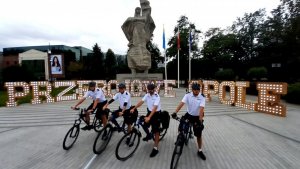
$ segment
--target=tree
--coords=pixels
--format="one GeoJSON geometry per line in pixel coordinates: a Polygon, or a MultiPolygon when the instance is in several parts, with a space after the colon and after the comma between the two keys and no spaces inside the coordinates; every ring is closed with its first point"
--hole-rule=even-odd
{"type": "Polygon", "coordinates": [[[69,72],[71,76],[70,75],[70,79],[76,78],[77,79],[81,79],[82,77],[83,68],[83,64],[79,62],[73,61],[74,62],[70,62],[69,66],[67,67],[67,71],[69,72]]]}
{"type": "MultiPolygon", "coordinates": [[[[180,79],[188,80],[188,71],[189,47],[189,34],[190,30],[192,30],[191,57],[195,59],[200,57],[200,53],[198,47],[199,35],[201,32],[200,30],[196,29],[196,27],[193,23],[189,22],[188,17],[184,16],[181,16],[179,20],[178,19],[177,24],[174,29],[174,34],[170,39],[168,42],[169,48],[167,48],[166,53],[168,60],[172,60],[167,64],[168,76],[170,78],[176,78],[177,76],[177,64],[178,60],[177,53],[177,43],[178,29],[180,33],[180,55],[179,59],[180,65],[180,79]]],[[[194,76],[194,74],[192,74],[192,79],[194,76]]],[[[194,60],[191,61],[194,62],[194,60]]]]}
{"type": "Polygon", "coordinates": [[[106,54],[105,62],[104,66],[106,77],[106,79],[115,79],[116,77],[116,65],[117,67],[116,62],[117,64],[116,59],[114,52],[110,49],[109,48],[106,54]]]}
{"type": "Polygon", "coordinates": [[[165,58],[161,57],[161,53],[156,43],[155,45],[152,41],[152,40],[147,44],[147,48],[148,50],[151,54],[151,69],[150,67],[149,72],[158,73],[158,72],[161,73],[164,71],[162,70],[158,70],[157,67],[158,69],[157,65],[159,62],[163,62],[165,58]]]}
{"type": "Polygon", "coordinates": [[[91,80],[99,79],[103,79],[105,76],[103,65],[103,60],[104,56],[102,52],[100,47],[99,47],[97,43],[96,43],[93,48],[93,52],[90,56],[89,54],[84,61],[84,69],[85,67],[84,74],[85,79],[93,79],[91,80]]]}

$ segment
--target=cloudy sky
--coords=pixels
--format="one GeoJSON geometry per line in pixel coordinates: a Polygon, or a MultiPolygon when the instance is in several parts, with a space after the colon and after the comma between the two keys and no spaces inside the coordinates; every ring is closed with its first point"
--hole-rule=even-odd
{"type": "MultiPolygon", "coordinates": [[[[117,54],[125,54],[127,50],[127,40],[120,27],[127,18],[133,16],[135,7],[139,6],[139,0],[56,0],[5,0],[1,1],[0,20],[0,51],[7,47],[46,45],[50,44],[55,45],[82,46],[91,49],[96,42],[105,53],[109,47],[117,54]]],[[[152,8],[152,16],[156,26],[154,33],[154,41],[162,51],[162,33],[164,24],[167,41],[173,34],[173,30],[180,16],[183,15],[187,16],[191,22],[195,23],[196,28],[204,32],[213,27],[225,28],[233,23],[237,17],[242,17],[245,12],[253,12],[261,8],[265,8],[269,12],[280,4],[280,0],[149,0],[152,8]]]]}

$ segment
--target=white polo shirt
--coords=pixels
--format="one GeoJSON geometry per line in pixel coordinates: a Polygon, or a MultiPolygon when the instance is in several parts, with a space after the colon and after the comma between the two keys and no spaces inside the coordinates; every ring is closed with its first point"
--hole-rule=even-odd
{"type": "Polygon", "coordinates": [[[157,110],[155,111],[159,111],[161,110],[160,97],[156,92],[151,96],[149,93],[145,94],[145,95],[142,99],[142,101],[147,102],[147,107],[149,111],[152,111],[153,107],[156,106],[157,106],[157,110]]]}
{"type": "Polygon", "coordinates": [[[84,96],[82,97],[86,98],[90,97],[95,101],[97,99],[99,99],[99,103],[100,102],[106,101],[105,95],[104,94],[102,90],[102,89],[97,88],[93,91],[90,91],[90,90],[86,92],[84,96]]]}
{"type": "Polygon", "coordinates": [[[130,93],[129,93],[126,91],[125,90],[123,94],[119,92],[114,95],[113,99],[115,100],[119,100],[119,106],[122,110],[124,107],[124,103],[127,102],[126,110],[128,110],[131,106],[131,98],[130,93]]]}
{"type": "Polygon", "coordinates": [[[194,96],[192,92],[190,93],[185,94],[185,95],[182,100],[182,102],[186,104],[187,106],[187,111],[190,115],[195,116],[199,116],[200,108],[201,107],[205,107],[205,97],[203,97],[199,92],[198,96],[194,96]]]}

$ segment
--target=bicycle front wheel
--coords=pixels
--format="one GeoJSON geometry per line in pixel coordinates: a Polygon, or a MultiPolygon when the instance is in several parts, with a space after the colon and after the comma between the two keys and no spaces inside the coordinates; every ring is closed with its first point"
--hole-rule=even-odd
{"type": "Polygon", "coordinates": [[[79,125],[73,125],[75,126],[71,127],[65,136],[65,137],[63,141],[63,149],[65,150],[69,150],[73,145],[76,141],[79,135],[80,129],[79,130],[79,125]]]}
{"type": "Polygon", "coordinates": [[[176,169],[181,155],[182,153],[184,143],[182,142],[184,141],[182,137],[183,137],[182,135],[178,135],[175,145],[175,146],[172,156],[171,162],[170,169],[176,169]]]}
{"type": "Polygon", "coordinates": [[[124,161],[131,157],[137,149],[140,143],[140,139],[141,135],[138,130],[137,131],[134,127],[133,130],[131,132],[127,133],[122,137],[118,143],[115,151],[116,157],[119,160],[124,161]]]}
{"type": "Polygon", "coordinates": [[[108,144],[112,136],[112,126],[109,124],[107,124],[98,134],[94,142],[93,147],[93,152],[96,154],[100,154],[104,151],[108,144]]]}

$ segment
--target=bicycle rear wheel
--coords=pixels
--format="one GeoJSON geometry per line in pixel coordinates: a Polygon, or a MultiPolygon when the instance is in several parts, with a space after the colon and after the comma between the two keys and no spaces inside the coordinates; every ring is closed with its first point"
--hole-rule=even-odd
{"type": "Polygon", "coordinates": [[[162,128],[160,128],[159,137],[160,142],[164,137],[166,134],[168,129],[162,128]]]}
{"type": "Polygon", "coordinates": [[[102,120],[96,117],[94,117],[93,123],[93,127],[96,132],[101,132],[99,131],[103,129],[103,127],[102,120]]]}
{"type": "Polygon", "coordinates": [[[115,151],[116,157],[119,160],[124,161],[131,157],[137,149],[140,143],[140,139],[141,135],[138,130],[137,131],[134,127],[131,132],[127,133],[122,137],[118,143],[115,151]]]}
{"type": "Polygon", "coordinates": [[[65,137],[63,141],[63,149],[65,150],[69,150],[73,145],[76,141],[79,135],[80,129],[79,130],[79,125],[73,125],[75,126],[71,127],[65,136],[65,137]]]}
{"type": "Polygon", "coordinates": [[[94,142],[93,147],[93,152],[96,154],[100,154],[104,151],[108,144],[112,136],[112,131],[113,133],[112,129],[113,130],[111,125],[109,124],[107,124],[103,129],[99,131],[97,136],[94,142]]]}
{"type": "Polygon", "coordinates": [[[181,155],[182,153],[183,148],[184,144],[183,135],[179,134],[176,141],[174,150],[172,156],[171,162],[170,169],[176,169],[181,155]]]}

